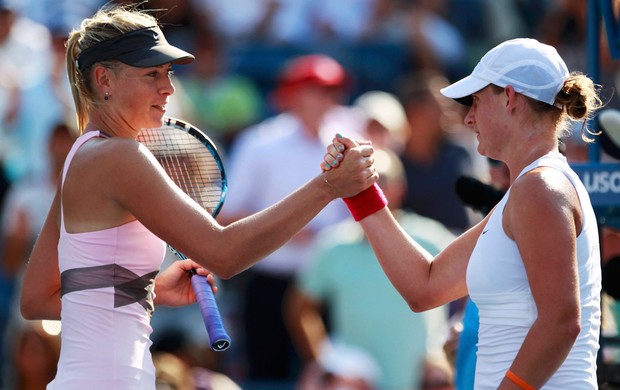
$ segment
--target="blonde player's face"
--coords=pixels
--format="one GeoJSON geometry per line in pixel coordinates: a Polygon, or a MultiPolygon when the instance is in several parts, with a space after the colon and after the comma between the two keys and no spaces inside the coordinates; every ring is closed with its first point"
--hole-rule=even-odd
{"type": "Polygon", "coordinates": [[[156,67],[141,68],[123,65],[117,75],[113,98],[109,100],[117,107],[113,114],[118,116],[120,120],[135,129],[160,127],[165,113],[169,97],[174,93],[175,89],[172,83],[172,70],[171,63],[156,67]]]}

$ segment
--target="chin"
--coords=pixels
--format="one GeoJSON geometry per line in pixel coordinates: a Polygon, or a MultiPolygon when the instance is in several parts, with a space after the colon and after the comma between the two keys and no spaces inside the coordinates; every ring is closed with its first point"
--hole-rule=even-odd
{"type": "Polygon", "coordinates": [[[148,126],[146,126],[144,127],[151,128],[158,128],[162,126],[163,126],[163,114],[157,118],[151,118],[148,122],[148,126]]]}

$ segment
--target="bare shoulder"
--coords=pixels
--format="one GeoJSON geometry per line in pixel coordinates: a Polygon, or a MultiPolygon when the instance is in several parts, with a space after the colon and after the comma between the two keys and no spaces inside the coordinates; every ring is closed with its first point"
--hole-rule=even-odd
{"type": "Polygon", "coordinates": [[[535,202],[541,202],[543,206],[547,202],[565,202],[572,203],[576,198],[576,190],[568,178],[564,173],[557,169],[549,167],[539,167],[528,172],[514,182],[511,188],[511,192],[510,199],[522,201],[530,203],[535,202]]]}
{"type": "Polygon", "coordinates": [[[72,163],[70,169],[76,171],[76,175],[91,177],[101,183],[109,179],[116,180],[136,174],[144,174],[149,170],[156,170],[158,165],[155,159],[145,146],[133,139],[115,137],[111,138],[100,138],[94,139],[88,142],[81,147],[76,154],[72,163]]]}
{"type": "Polygon", "coordinates": [[[141,144],[133,139],[113,138],[98,138],[87,141],[77,152],[69,167],[63,187],[63,201],[67,225],[71,231],[85,231],[117,226],[135,218],[135,209],[141,205],[150,194],[159,194],[167,190],[165,174],[152,154],[141,144]]]}
{"type": "Polygon", "coordinates": [[[564,173],[556,169],[548,167],[539,167],[525,174],[513,183],[504,213],[504,226],[509,236],[521,229],[527,229],[536,226],[542,229],[564,229],[570,222],[578,231],[580,227],[581,214],[578,196],[576,190],[564,173]]]}

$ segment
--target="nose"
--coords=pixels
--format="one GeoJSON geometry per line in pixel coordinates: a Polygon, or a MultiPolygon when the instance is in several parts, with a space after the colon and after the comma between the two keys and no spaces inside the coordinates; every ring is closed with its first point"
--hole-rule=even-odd
{"type": "Polygon", "coordinates": [[[467,113],[464,118],[464,124],[469,127],[473,127],[475,123],[475,119],[473,107],[470,107],[467,113]]]}
{"type": "Polygon", "coordinates": [[[175,90],[175,88],[170,78],[166,78],[164,82],[163,80],[161,87],[160,85],[160,93],[167,96],[170,95],[174,94],[175,90]]]}

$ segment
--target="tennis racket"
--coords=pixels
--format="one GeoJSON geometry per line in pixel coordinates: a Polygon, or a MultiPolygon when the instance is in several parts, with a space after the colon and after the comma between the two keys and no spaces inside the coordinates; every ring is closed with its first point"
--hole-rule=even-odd
{"type": "MultiPolygon", "coordinates": [[[[226,192],[227,184],[224,168],[216,147],[206,135],[194,126],[181,120],[165,116],[163,127],[152,129],[143,129],[136,139],[151,151],[168,175],[176,184],[182,190],[214,217],[218,214],[223,204],[226,192]]],[[[224,351],[230,346],[231,340],[224,327],[211,287],[205,278],[191,272],[191,281],[210,341],[211,348],[216,351],[224,351]]],[[[187,259],[185,255],[168,245],[171,250],[179,259],[187,259]]]]}

